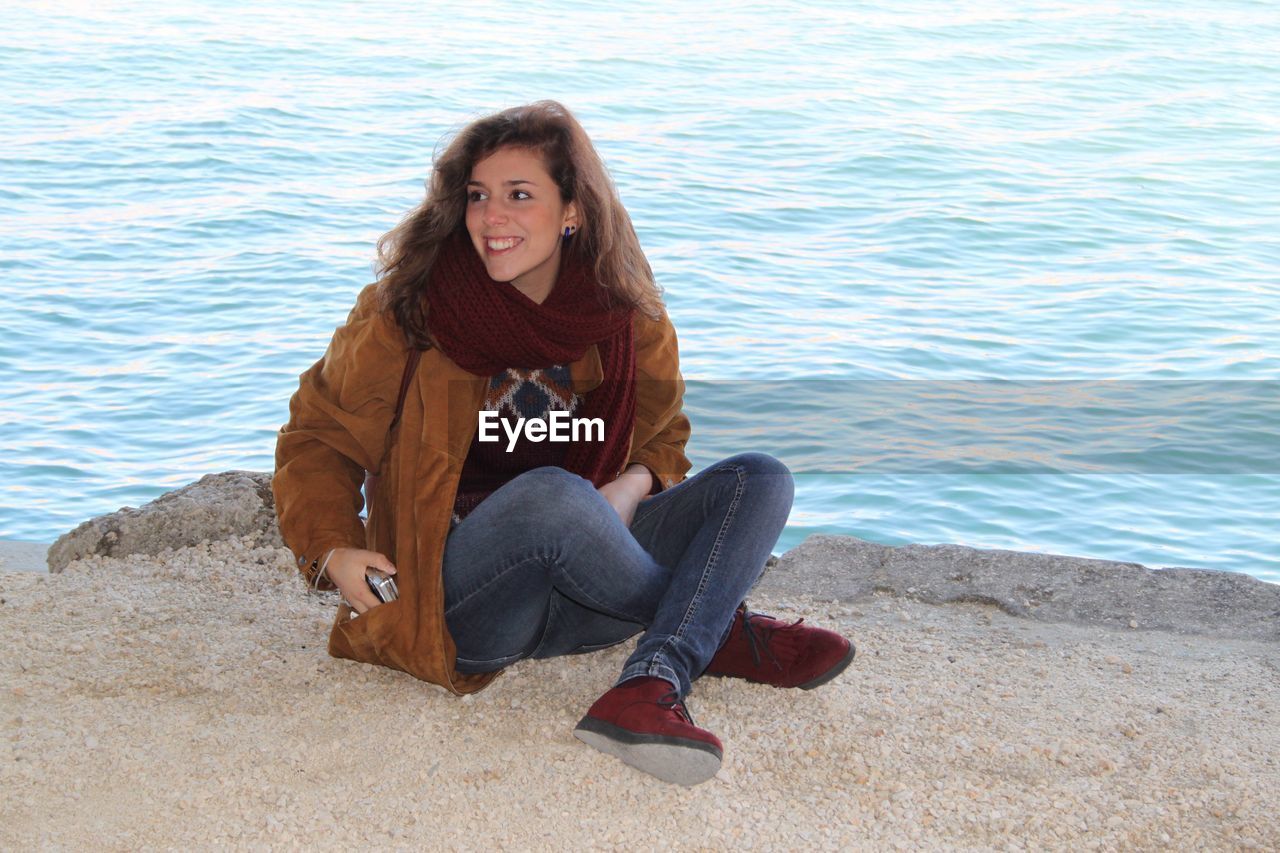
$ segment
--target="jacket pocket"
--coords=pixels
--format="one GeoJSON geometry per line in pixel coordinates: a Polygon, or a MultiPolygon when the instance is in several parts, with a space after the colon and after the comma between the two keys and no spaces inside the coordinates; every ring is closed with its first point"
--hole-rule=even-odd
{"type": "Polygon", "coordinates": [[[354,612],[346,603],[339,605],[329,642],[330,656],[401,668],[392,662],[385,651],[399,619],[404,600],[397,599],[372,608],[353,620],[350,615],[354,612]]]}

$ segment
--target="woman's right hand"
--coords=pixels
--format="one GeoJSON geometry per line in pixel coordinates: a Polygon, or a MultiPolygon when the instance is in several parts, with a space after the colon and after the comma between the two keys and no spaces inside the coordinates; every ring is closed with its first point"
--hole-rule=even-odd
{"type": "Polygon", "coordinates": [[[358,613],[362,614],[382,603],[373,592],[366,581],[366,568],[373,567],[394,576],[396,568],[386,556],[374,551],[350,548],[337,548],[330,554],[325,570],[330,580],[337,586],[343,597],[358,613]]]}

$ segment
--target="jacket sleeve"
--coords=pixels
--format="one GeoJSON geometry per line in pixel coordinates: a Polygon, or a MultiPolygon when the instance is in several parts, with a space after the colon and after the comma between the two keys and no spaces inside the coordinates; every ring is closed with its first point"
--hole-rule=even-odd
{"type": "Polygon", "coordinates": [[[674,329],[665,311],[657,321],[636,313],[635,338],[637,369],[637,406],[631,453],[627,464],[643,464],[653,475],[657,490],[663,490],[683,480],[691,465],[684,451],[690,432],[690,423],[683,411],[684,384],[679,367],[678,343],[674,329]]]}
{"type": "Polygon", "coordinates": [[[289,421],[278,433],[273,491],[280,530],[306,580],[313,581],[321,556],[336,547],[366,548],[365,531],[359,515],[364,502],[361,490],[366,470],[377,471],[382,460],[409,347],[394,318],[378,309],[376,284],[363,289],[345,324],[336,330],[323,357],[301,375],[299,390],[291,397],[289,421]]]}

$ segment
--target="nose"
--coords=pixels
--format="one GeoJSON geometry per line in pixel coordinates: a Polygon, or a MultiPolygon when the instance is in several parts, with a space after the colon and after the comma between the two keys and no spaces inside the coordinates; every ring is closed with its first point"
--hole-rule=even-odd
{"type": "Polygon", "coordinates": [[[495,225],[504,223],[507,219],[507,215],[501,201],[490,198],[485,204],[483,218],[486,224],[495,225]]]}

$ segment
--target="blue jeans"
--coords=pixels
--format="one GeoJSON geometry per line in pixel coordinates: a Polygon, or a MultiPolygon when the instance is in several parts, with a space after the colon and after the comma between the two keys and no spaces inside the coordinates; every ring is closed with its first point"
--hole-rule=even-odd
{"type": "Polygon", "coordinates": [[[446,622],[457,647],[459,672],[494,671],[522,659],[581,653],[612,646],[644,631],[618,682],[640,676],[656,676],[669,681],[683,698],[726,638],[735,610],[758,578],[790,512],[794,481],[784,464],[765,454],[748,453],[731,457],[640,503],[629,529],[589,481],[556,467],[537,468],[518,476],[490,495],[449,534],[443,566],[446,622]]]}

